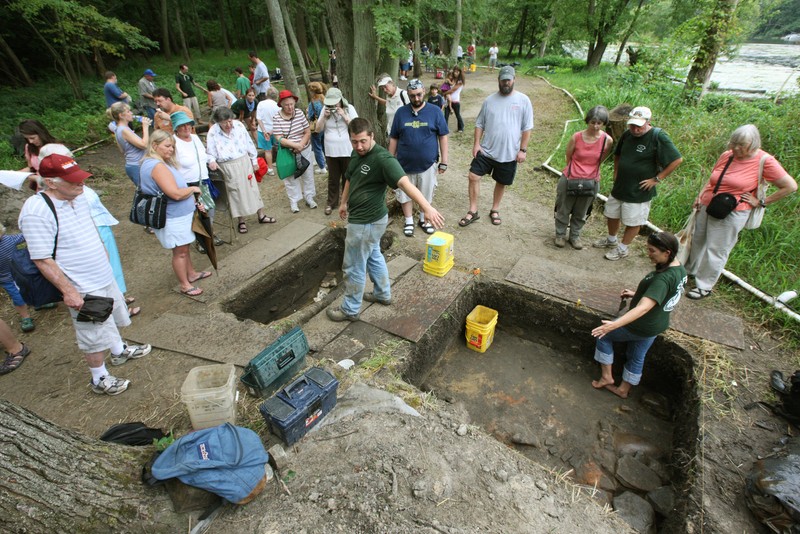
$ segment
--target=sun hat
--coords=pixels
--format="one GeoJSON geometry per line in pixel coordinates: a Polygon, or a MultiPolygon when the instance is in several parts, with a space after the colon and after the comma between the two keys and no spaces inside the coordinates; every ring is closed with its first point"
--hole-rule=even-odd
{"type": "Polygon", "coordinates": [[[341,90],[337,88],[330,88],[327,92],[324,99],[324,105],[329,106],[334,106],[338,103],[343,100],[343,96],[341,90]]]}
{"type": "Polygon", "coordinates": [[[643,126],[647,121],[651,119],[652,113],[650,109],[646,107],[640,106],[642,107],[635,107],[629,114],[629,119],[627,122],[628,125],[643,126]]]}
{"type": "Polygon", "coordinates": [[[285,89],[286,90],[282,90],[279,94],[278,101],[279,106],[285,98],[293,98],[296,102],[300,99],[295,95],[293,94],[291,90],[285,89]]]}
{"type": "Polygon", "coordinates": [[[40,161],[39,174],[45,178],[60,178],[68,182],[78,184],[93,176],[89,173],[82,170],[73,158],[57,154],[53,154],[44,158],[40,161]]]}
{"type": "Polygon", "coordinates": [[[515,79],[515,71],[513,67],[506,65],[508,66],[503,66],[500,70],[498,79],[501,81],[507,80],[511,80],[515,79]]]}
{"type": "Polygon", "coordinates": [[[146,76],[150,76],[155,77],[158,75],[155,73],[150,69],[146,69],[143,74],[146,76]]]}
{"type": "Polygon", "coordinates": [[[178,127],[185,124],[189,124],[194,125],[195,123],[184,111],[178,111],[170,115],[171,120],[172,124],[173,130],[177,130],[178,127]]]}

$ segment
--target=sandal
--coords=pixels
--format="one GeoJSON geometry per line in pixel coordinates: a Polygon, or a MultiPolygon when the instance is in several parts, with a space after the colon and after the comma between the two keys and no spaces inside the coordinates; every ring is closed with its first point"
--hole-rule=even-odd
{"type": "Polygon", "coordinates": [[[499,225],[503,222],[497,210],[490,210],[490,219],[493,225],[499,225]]]}
{"type": "Polygon", "coordinates": [[[193,284],[201,280],[211,277],[213,273],[206,271],[205,271],[198,273],[198,275],[195,279],[191,280],[190,278],[189,282],[193,284]]]}
{"type": "Polygon", "coordinates": [[[196,287],[192,287],[188,289],[179,291],[184,295],[192,297],[199,296],[203,293],[203,289],[196,287]]]}
{"type": "Polygon", "coordinates": [[[687,298],[695,300],[699,300],[704,298],[710,295],[712,291],[710,290],[706,290],[695,287],[686,294],[687,298]]]}
{"type": "Polygon", "coordinates": [[[460,227],[465,227],[471,224],[477,220],[481,218],[477,212],[468,211],[466,215],[460,219],[459,223],[458,223],[460,227]]]}
{"type": "Polygon", "coordinates": [[[435,230],[434,228],[429,222],[425,221],[418,221],[418,226],[427,234],[433,234],[435,230]]]}
{"type": "Polygon", "coordinates": [[[130,317],[134,317],[140,314],[141,312],[141,307],[128,307],[129,318],[130,317]]]}
{"type": "Polygon", "coordinates": [[[258,219],[259,224],[269,224],[276,223],[277,219],[273,217],[265,215],[258,219]]]}
{"type": "Polygon", "coordinates": [[[238,223],[238,232],[241,234],[246,234],[248,231],[246,223],[243,221],[238,223]]]}
{"type": "Polygon", "coordinates": [[[16,353],[12,354],[10,353],[6,353],[6,357],[4,363],[0,367],[0,375],[9,373],[20,367],[29,353],[30,353],[30,349],[24,344],[22,344],[22,349],[16,353]]]}
{"type": "Polygon", "coordinates": [[[126,305],[129,305],[134,303],[136,299],[133,297],[125,297],[125,301],[126,305]]]}
{"type": "Polygon", "coordinates": [[[414,227],[413,223],[406,223],[404,226],[403,232],[406,237],[413,237],[414,231],[414,227]]]}

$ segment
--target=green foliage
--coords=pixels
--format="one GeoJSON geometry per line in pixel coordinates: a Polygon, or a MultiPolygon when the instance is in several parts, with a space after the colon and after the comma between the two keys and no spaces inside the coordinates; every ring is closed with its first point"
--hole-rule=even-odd
{"type": "MultiPolygon", "coordinates": [[[[777,105],[769,100],[744,101],[732,96],[708,94],[697,107],[686,106],[682,97],[682,86],[650,78],[646,85],[640,85],[643,75],[626,68],[617,70],[609,67],[589,72],[569,73],[560,71],[547,76],[551,82],[570,91],[585,109],[601,103],[611,109],[619,104],[646,105],[654,111],[653,125],[664,128],[683,155],[684,163],[659,187],[658,196],[653,203],[650,218],[658,226],[674,232],[681,228],[689,214],[692,202],[706,182],[713,166],[727,146],[729,136],[736,127],[750,123],[758,127],[762,137],[762,148],[777,158],[791,176],[797,177],[800,173],[800,132],[795,125],[800,114],[800,96],[794,96],[777,105]]],[[[800,226],[796,222],[800,213],[800,195],[796,194],[769,208],[761,229],[743,232],[728,261],[727,268],[768,294],[775,295],[798,286],[797,259],[800,255],[800,226]]],[[[755,305],[747,311],[760,320],[768,317],[776,326],[790,328],[797,335],[796,324],[762,305],[755,305]]],[[[611,164],[606,164],[601,192],[607,194],[610,190],[611,164]]],[[[556,154],[551,165],[556,168],[564,164],[563,154],[556,154]]]]}

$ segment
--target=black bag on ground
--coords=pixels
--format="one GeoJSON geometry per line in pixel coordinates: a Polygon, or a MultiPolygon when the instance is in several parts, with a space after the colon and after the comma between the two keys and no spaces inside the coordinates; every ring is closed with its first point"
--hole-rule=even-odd
{"type": "Polygon", "coordinates": [[[77,315],[76,320],[80,322],[84,322],[101,323],[106,321],[112,313],[114,304],[114,299],[110,297],[106,297],[87,294],[83,297],[84,303],[77,315]]]}
{"type": "Polygon", "coordinates": [[[123,423],[114,425],[101,435],[99,439],[103,441],[116,443],[125,445],[140,446],[152,445],[154,440],[158,440],[164,437],[162,429],[150,428],[141,422],[134,422],[132,423],[123,423]]]}
{"type": "Polygon", "coordinates": [[[157,229],[163,229],[166,223],[167,199],[162,193],[155,195],[150,195],[143,192],[138,187],[135,192],[130,214],[130,221],[137,224],[157,229]]]}
{"type": "MultiPolygon", "coordinates": [[[[61,293],[40,271],[31,258],[27,246],[27,242],[19,243],[13,252],[10,264],[10,271],[15,282],[25,303],[31,306],[40,307],[48,304],[62,301],[63,297],[61,293]]],[[[56,232],[52,256],[55,260],[58,237],[58,218],[52,201],[47,194],[41,193],[43,199],[52,211],[56,221],[56,232]]]]}

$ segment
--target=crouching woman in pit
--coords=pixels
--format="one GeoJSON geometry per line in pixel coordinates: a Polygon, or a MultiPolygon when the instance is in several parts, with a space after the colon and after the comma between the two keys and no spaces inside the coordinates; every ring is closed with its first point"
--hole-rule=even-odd
{"type": "Polygon", "coordinates": [[[601,364],[601,378],[592,382],[593,387],[600,389],[605,388],[622,398],[627,398],[632,387],[639,384],[646,354],[657,336],[669,327],[670,315],[679,301],[687,281],[687,275],[683,266],[675,259],[680,245],[675,235],[665,232],[656,232],[649,236],[647,242],[647,255],[655,265],[655,270],[647,274],[634,292],[626,288],[621,294],[622,299],[632,298],[628,312],[613,321],[603,320],[601,325],[592,330],[592,335],[597,338],[594,359],[601,364]],[[626,360],[620,385],[616,387],[612,372],[612,365],[614,361],[613,342],[627,342],[626,360]]]}

